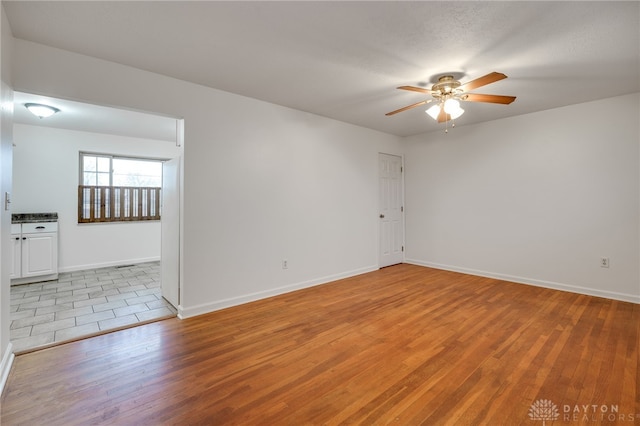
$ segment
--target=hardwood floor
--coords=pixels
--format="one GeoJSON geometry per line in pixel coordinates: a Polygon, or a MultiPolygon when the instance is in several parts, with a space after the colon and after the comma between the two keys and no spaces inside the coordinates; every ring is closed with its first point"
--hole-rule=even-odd
{"type": "Polygon", "coordinates": [[[543,425],[612,424],[640,424],[640,305],[522,285],[409,265],[398,265],[367,274],[185,320],[171,319],[17,356],[2,399],[1,425],[25,424],[208,425],[234,424],[247,425],[391,424],[406,425],[543,425]],[[532,405],[554,404],[558,411],[534,412],[532,405]]]}

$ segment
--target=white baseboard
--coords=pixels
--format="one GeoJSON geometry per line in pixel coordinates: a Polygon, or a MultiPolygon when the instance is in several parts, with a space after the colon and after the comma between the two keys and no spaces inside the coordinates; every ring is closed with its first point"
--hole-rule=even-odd
{"type": "Polygon", "coordinates": [[[226,299],[219,300],[212,302],[189,307],[178,306],[178,317],[182,319],[204,314],[231,307],[298,290],[354,276],[373,271],[378,269],[377,265],[367,267],[301,282],[263,291],[226,299]]]}
{"type": "Polygon", "coordinates": [[[102,268],[118,266],[160,261],[162,259],[159,257],[150,257],[146,258],[130,259],[115,261],[107,262],[90,264],[59,267],[59,273],[81,271],[85,270],[102,268]]]}
{"type": "Polygon", "coordinates": [[[3,393],[15,356],[12,349],[12,344],[10,341],[0,361],[0,396],[3,393]]]}
{"type": "Polygon", "coordinates": [[[505,274],[484,271],[467,268],[441,264],[412,259],[405,259],[406,263],[438,269],[497,279],[521,284],[525,284],[557,290],[605,298],[640,304],[640,296],[636,295],[608,291],[566,284],[529,278],[522,277],[505,274]]]}

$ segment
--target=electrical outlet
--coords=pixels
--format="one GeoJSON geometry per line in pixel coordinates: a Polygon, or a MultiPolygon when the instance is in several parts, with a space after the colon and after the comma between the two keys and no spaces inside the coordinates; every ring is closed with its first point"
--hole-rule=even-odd
{"type": "Polygon", "coordinates": [[[288,260],[284,259],[282,262],[282,269],[288,269],[288,260]]]}
{"type": "Polygon", "coordinates": [[[603,258],[600,258],[600,266],[603,268],[609,268],[609,258],[605,257],[601,257],[603,258]]]}

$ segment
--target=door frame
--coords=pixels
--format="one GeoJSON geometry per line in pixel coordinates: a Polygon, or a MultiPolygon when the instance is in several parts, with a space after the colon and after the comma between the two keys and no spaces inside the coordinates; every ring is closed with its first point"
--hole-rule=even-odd
{"type": "MultiPolygon", "coordinates": [[[[178,160],[178,171],[177,175],[178,185],[178,198],[179,202],[177,215],[178,213],[178,242],[177,253],[178,257],[177,261],[178,263],[177,304],[176,308],[178,312],[176,317],[183,319],[182,312],[183,309],[181,303],[184,299],[183,292],[183,284],[184,280],[183,273],[184,269],[183,262],[183,253],[184,217],[183,213],[184,201],[184,118],[176,118],[176,145],[179,149],[179,156],[175,158],[178,160]]],[[[171,262],[176,260],[166,258],[166,252],[161,249],[161,265],[165,262],[171,262]]],[[[163,234],[161,231],[161,248],[165,243],[163,234]]],[[[162,271],[161,273],[161,281],[162,279],[162,271]]]]}
{"type": "Polygon", "coordinates": [[[180,305],[180,234],[180,175],[182,156],[163,162],[162,191],[161,241],[160,277],[161,281],[161,296],[177,310],[180,305]]]}

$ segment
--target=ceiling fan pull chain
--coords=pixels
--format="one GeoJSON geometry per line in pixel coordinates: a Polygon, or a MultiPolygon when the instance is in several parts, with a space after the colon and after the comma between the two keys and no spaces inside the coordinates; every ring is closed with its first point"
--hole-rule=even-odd
{"type": "Polygon", "coordinates": [[[445,133],[448,133],[448,124],[450,115],[448,114],[444,108],[444,101],[442,104],[442,109],[445,113],[445,133]]]}

